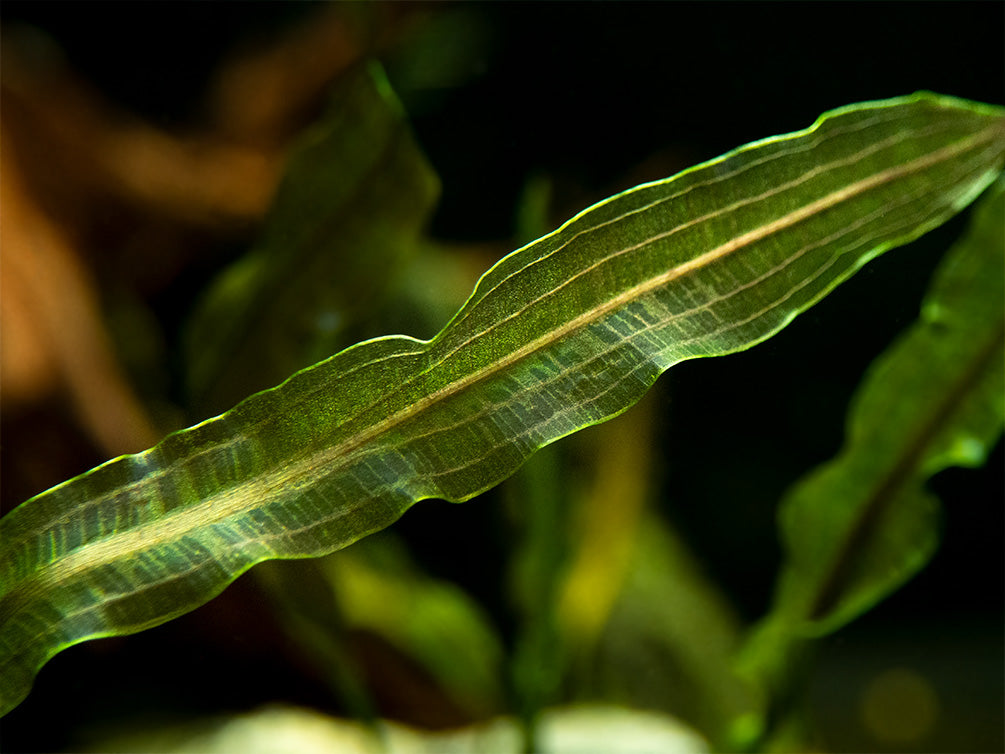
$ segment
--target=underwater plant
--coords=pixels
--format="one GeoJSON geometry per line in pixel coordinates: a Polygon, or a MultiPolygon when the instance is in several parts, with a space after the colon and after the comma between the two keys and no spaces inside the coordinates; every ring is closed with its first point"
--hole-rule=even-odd
{"type": "MultiPolygon", "coordinates": [[[[924,303],[920,321],[870,372],[853,405],[846,446],[836,459],[795,487],[782,505],[781,525],[787,551],[774,608],[743,645],[721,709],[703,731],[723,745],[746,748],[762,741],[790,681],[789,668],[805,646],[870,608],[920,569],[934,551],[936,502],[922,484],[942,467],[981,464],[1003,428],[1002,244],[1005,110],[927,92],[830,110],[803,130],[754,142],[667,178],[617,193],[498,261],[484,274],[459,311],[429,341],[403,336],[377,337],[346,348],[141,453],[121,456],[35,496],[0,519],[0,712],[6,714],[25,698],[40,667],[65,648],[93,638],[135,633],[173,619],[213,599],[242,573],[265,560],[325,557],[391,525],[416,502],[433,497],[462,503],[508,479],[545,445],[630,411],[663,372],[683,361],[744,351],[773,336],[875,257],[939,226],[979,198],[969,232],[948,255],[924,303]]],[[[313,134],[292,158],[260,245],[225,274],[209,294],[192,327],[192,390],[212,406],[240,391],[249,367],[272,347],[293,345],[295,358],[268,357],[266,371],[326,349],[324,337],[298,345],[275,315],[298,305],[322,322],[366,286],[375,265],[394,266],[415,249],[436,192],[436,180],[420,157],[384,75],[373,65],[342,82],[327,130],[313,134]],[[348,142],[355,152],[336,182],[317,168],[348,142]],[[319,201],[342,212],[340,224],[303,222],[319,201]],[[313,254],[318,243],[367,248],[366,256],[313,254]],[[338,279],[324,300],[311,300],[317,279],[338,279]]],[[[575,590],[550,585],[543,598],[575,614],[575,590]]]]}

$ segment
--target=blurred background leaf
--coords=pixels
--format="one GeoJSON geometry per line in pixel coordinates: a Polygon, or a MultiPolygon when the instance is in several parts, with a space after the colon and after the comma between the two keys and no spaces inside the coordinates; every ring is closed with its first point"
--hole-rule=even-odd
{"type": "Polygon", "coordinates": [[[256,246],[231,265],[211,288],[193,317],[188,342],[189,387],[198,417],[220,413],[248,395],[274,385],[352,342],[353,325],[370,316],[392,281],[415,251],[438,194],[437,180],[411,136],[404,113],[379,65],[373,63],[343,75],[336,85],[327,115],[299,139],[288,159],[286,171],[256,246]]]}
{"type": "Polygon", "coordinates": [[[980,467],[1001,435],[1005,412],[1005,291],[1001,288],[1005,275],[1005,185],[999,180],[978,202],[965,235],[949,250],[937,269],[917,322],[871,365],[850,406],[846,443],[836,458],[800,480],[781,503],[778,519],[787,553],[772,610],[756,628],[741,657],[741,669],[766,687],[782,710],[804,694],[801,674],[793,674],[812,640],[832,632],[869,609],[921,569],[936,551],[938,532],[938,500],[925,484],[932,475],[950,466],[980,467]]]}

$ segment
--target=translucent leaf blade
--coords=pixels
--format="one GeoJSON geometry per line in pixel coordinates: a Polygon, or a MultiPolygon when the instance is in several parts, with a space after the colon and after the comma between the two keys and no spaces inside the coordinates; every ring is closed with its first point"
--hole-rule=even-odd
{"type": "Polygon", "coordinates": [[[119,458],[33,498],[0,520],[3,550],[0,560],[0,710],[8,710],[26,694],[36,669],[55,653],[87,638],[139,631],[205,603],[254,563],[271,558],[311,557],[334,551],[391,523],[416,501],[434,496],[462,502],[506,478],[536,449],[574,431],[614,416],[636,402],[662,371],[681,360],[739,351],[771,336],[876,254],[924,233],[966,206],[1000,171],[1005,150],[1005,120],[1000,109],[928,94],[832,110],[804,131],[755,143],[668,179],[627,191],[584,211],[550,235],[504,258],[481,279],[470,299],[443,331],[428,343],[398,336],[364,342],[297,374],[277,388],[254,395],[224,415],[173,435],[145,453],[119,458]]]}

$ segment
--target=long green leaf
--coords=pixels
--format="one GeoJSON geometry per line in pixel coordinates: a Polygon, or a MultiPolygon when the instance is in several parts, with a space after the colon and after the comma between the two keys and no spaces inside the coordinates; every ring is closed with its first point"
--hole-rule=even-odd
{"type": "Polygon", "coordinates": [[[391,523],[419,498],[469,499],[512,473],[537,447],[621,412],[638,400],[663,370],[684,359],[740,351],[774,334],[871,258],[936,226],[966,206],[999,173],[1005,153],[1004,111],[929,93],[833,110],[804,131],[755,143],[668,179],[626,191],[581,213],[551,234],[501,260],[483,277],[462,310],[429,342],[398,336],[371,340],[344,351],[213,419],[171,436],[144,453],[118,458],[33,498],[1,520],[0,605],[0,710],[7,711],[24,697],[38,668],[59,650],[89,638],[140,631],[204,604],[252,564],[271,558],[309,557],[331,552],[391,523]]]}
{"type": "Polygon", "coordinates": [[[928,562],[937,544],[938,500],[923,486],[929,477],[950,466],[980,466],[1001,434],[1005,420],[1005,262],[1005,186],[1000,181],[976,206],[969,231],[947,254],[924,301],[920,318],[870,369],[853,402],[845,446],[839,455],[797,484],[782,502],[780,522],[787,553],[773,607],[743,652],[743,668],[772,687],[783,682],[791,657],[809,640],[839,628],[897,588],[928,562]]]}

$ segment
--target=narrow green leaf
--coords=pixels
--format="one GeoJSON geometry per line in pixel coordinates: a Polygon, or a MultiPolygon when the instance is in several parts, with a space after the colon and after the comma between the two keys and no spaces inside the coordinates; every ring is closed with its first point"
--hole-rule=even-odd
{"type": "MultiPolygon", "coordinates": [[[[814,596],[809,617],[825,628],[843,623],[868,608],[924,564],[935,544],[934,498],[921,487],[926,478],[949,466],[981,466],[1001,433],[1005,412],[1005,312],[1002,285],[1005,275],[1005,249],[1001,246],[1005,219],[1005,196],[999,190],[977,209],[971,233],[948,256],[923,307],[921,320],[872,371],[855,406],[848,447],[839,462],[845,469],[830,471],[836,477],[856,475],[855,487],[867,493],[861,506],[849,506],[846,499],[840,519],[853,507],[849,528],[827,526],[825,537],[844,529],[848,536],[835,553],[814,596]],[[914,557],[899,551],[903,545],[914,557]]],[[[793,544],[811,528],[821,530],[807,504],[794,499],[784,526],[793,544]]],[[[834,506],[834,500],[818,480],[817,511],[834,506]]]]}
{"type": "Polygon", "coordinates": [[[758,727],[760,701],[747,683],[735,675],[730,661],[739,643],[739,623],[723,596],[718,592],[678,534],[654,515],[645,515],[630,561],[625,585],[613,608],[611,619],[591,668],[598,681],[614,695],[612,699],[633,708],[666,710],[695,728],[717,745],[716,751],[727,751],[743,725],[758,727]]]}
{"type": "Polygon", "coordinates": [[[1005,414],[1005,273],[1005,188],[1000,181],[977,206],[967,234],[948,252],[923,303],[920,319],[872,367],[853,401],[846,443],[840,454],[797,485],[782,503],[780,521],[787,554],[773,608],[745,650],[744,665],[772,685],[783,677],[788,655],[807,639],[833,631],[875,604],[922,568],[936,548],[938,501],[923,485],[930,476],[949,466],[980,466],[1002,431],[1005,414]]]}
{"type": "Polygon", "coordinates": [[[662,371],[684,359],[735,352],[771,336],[875,255],[917,237],[965,207],[999,173],[1005,153],[1005,120],[1001,109],[925,93],[834,110],[803,131],[758,142],[670,178],[626,191],[583,212],[546,237],[506,257],[486,273],[461,311],[431,342],[398,336],[363,342],[295,375],[277,388],[254,395],[227,413],[173,435],[144,453],[118,458],[33,498],[0,520],[0,711],[22,700],[37,669],[59,650],[89,638],[144,630],[201,605],[258,561],[327,554],[390,524],[417,500],[433,497],[465,501],[510,475],[534,450],[580,428],[612,417],[636,402],[662,371]]]}
{"type": "Polygon", "coordinates": [[[567,459],[564,447],[550,446],[536,454],[504,484],[504,493],[519,522],[509,536],[516,540],[510,567],[510,590],[512,603],[518,616],[512,650],[507,667],[516,709],[523,728],[525,751],[539,751],[538,730],[542,711],[557,700],[569,654],[558,629],[555,610],[561,573],[567,557],[569,545],[568,513],[571,495],[564,468],[567,459]]]}

